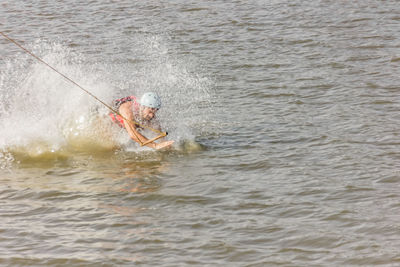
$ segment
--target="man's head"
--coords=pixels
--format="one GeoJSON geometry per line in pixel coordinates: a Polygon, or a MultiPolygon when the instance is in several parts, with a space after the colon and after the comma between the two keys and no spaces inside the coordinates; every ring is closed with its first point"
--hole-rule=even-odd
{"type": "Polygon", "coordinates": [[[159,96],[155,93],[151,92],[150,92],[143,94],[143,95],[139,101],[139,103],[141,106],[141,117],[144,119],[148,121],[152,120],[155,116],[155,114],[161,107],[161,100],[159,96]]]}

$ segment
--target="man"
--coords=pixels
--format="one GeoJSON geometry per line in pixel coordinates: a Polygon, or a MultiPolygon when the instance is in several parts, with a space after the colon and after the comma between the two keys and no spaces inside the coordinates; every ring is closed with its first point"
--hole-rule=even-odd
{"type": "MultiPolygon", "coordinates": [[[[114,107],[120,114],[111,113],[109,114],[112,120],[121,127],[126,129],[131,139],[142,145],[150,140],[142,135],[139,131],[144,128],[155,129],[159,133],[161,133],[159,125],[155,120],[156,113],[161,107],[161,98],[155,93],[150,92],[143,94],[139,101],[138,101],[135,96],[130,96],[120,99],[114,101],[114,107]]],[[[164,141],[159,143],[151,142],[144,145],[156,149],[160,149],[168,147],[172,145],[175,141],[164,141]]]]}

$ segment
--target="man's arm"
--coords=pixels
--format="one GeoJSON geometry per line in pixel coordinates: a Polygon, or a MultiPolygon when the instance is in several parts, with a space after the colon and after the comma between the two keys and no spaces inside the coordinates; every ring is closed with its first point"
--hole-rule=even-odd
{"type": "MultiPolygon", "coordinates": [[[[127,102],[123,104],[122,104],[119,109],[120,114],[123,116],[124,120],[124,126],[131,138],[133,140],[139,143],[139,144],[147,142],[149,139],[147,138],[137,131],[137,126],[133,121],[134,119],[132,111],[132,102],[127,102]]],[[[158,143],[152,142],[145,145],[147,146],[154,149],[159,149],[170,146],[175,142],[173,141],[163,141],[165,142],[158,143]]]]}

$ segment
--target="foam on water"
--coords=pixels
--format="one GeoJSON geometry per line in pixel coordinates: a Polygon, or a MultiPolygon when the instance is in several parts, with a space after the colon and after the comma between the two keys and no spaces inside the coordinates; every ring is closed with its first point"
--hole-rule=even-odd
{"type": "MultiPolygon", "coordinates": [[[[120,147],[132,151],[146,150],[133,143],[125,132],[112,124],[107,116],[108,110],[100,103],[52,70],[23,52],[5,60],[0,73],[0,160],[4,169],[14,160],[16,155],[47,160],[50,158],[71,157],[75,151],[91,153],[102,151],[112,151],[120,147]]],[[[135,40],[136,44],[131,51],[125,51],[127,57],[116,62],[98,62],[85,55],[75,52],[64,44],[47,42],[39,40],[34,44],[28,45],[28,49],[65,75],[70,78],[105,102],[110,104],[113,99],[133,94],[138,96],[147,91],[157,91],[163,99],[163,107],[158,115],[164,129],[169,132],[169,139],[177,141],[176,148],[186,148],[188,143],[195,143],[195,136],[201,133],[203,127],[197,127],[210,116],[210,80],[195,72],[195,65],[189,60],[183,60],[171,53],[158,37],[150,36],[143,36],[135,40]]]]}

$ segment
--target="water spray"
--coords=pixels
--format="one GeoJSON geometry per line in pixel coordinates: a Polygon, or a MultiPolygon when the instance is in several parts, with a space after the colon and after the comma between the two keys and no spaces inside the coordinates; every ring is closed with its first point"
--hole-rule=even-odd
{"type": "Polygon", "coordinates": [[[159,135],[153,138],[146,141],[147,142],[142,142],[140,138],[136,135],[135,131],[132,131],[141,146],[143,146],[153,142],[165,136],[169,133],[163,132],[157,129],[155,129],[146,125],[143,125],[133,120],[129,120],[122,116],[119,111],[115,109],[97,97],[89,91],[59,71],[43,60],[24,47],[16,41],[8,36],[2,32],[0,32],[1,35],[8,40],[13,43],[25,52],[54,71],[73,84],[90,96],[96,100],[109,109],[109,110],[118,115],[125,121],[126,121],[128,125],[132,130],[133,126],[132,123],[142,128],[148,129],[159,134],[159,135]]]}

